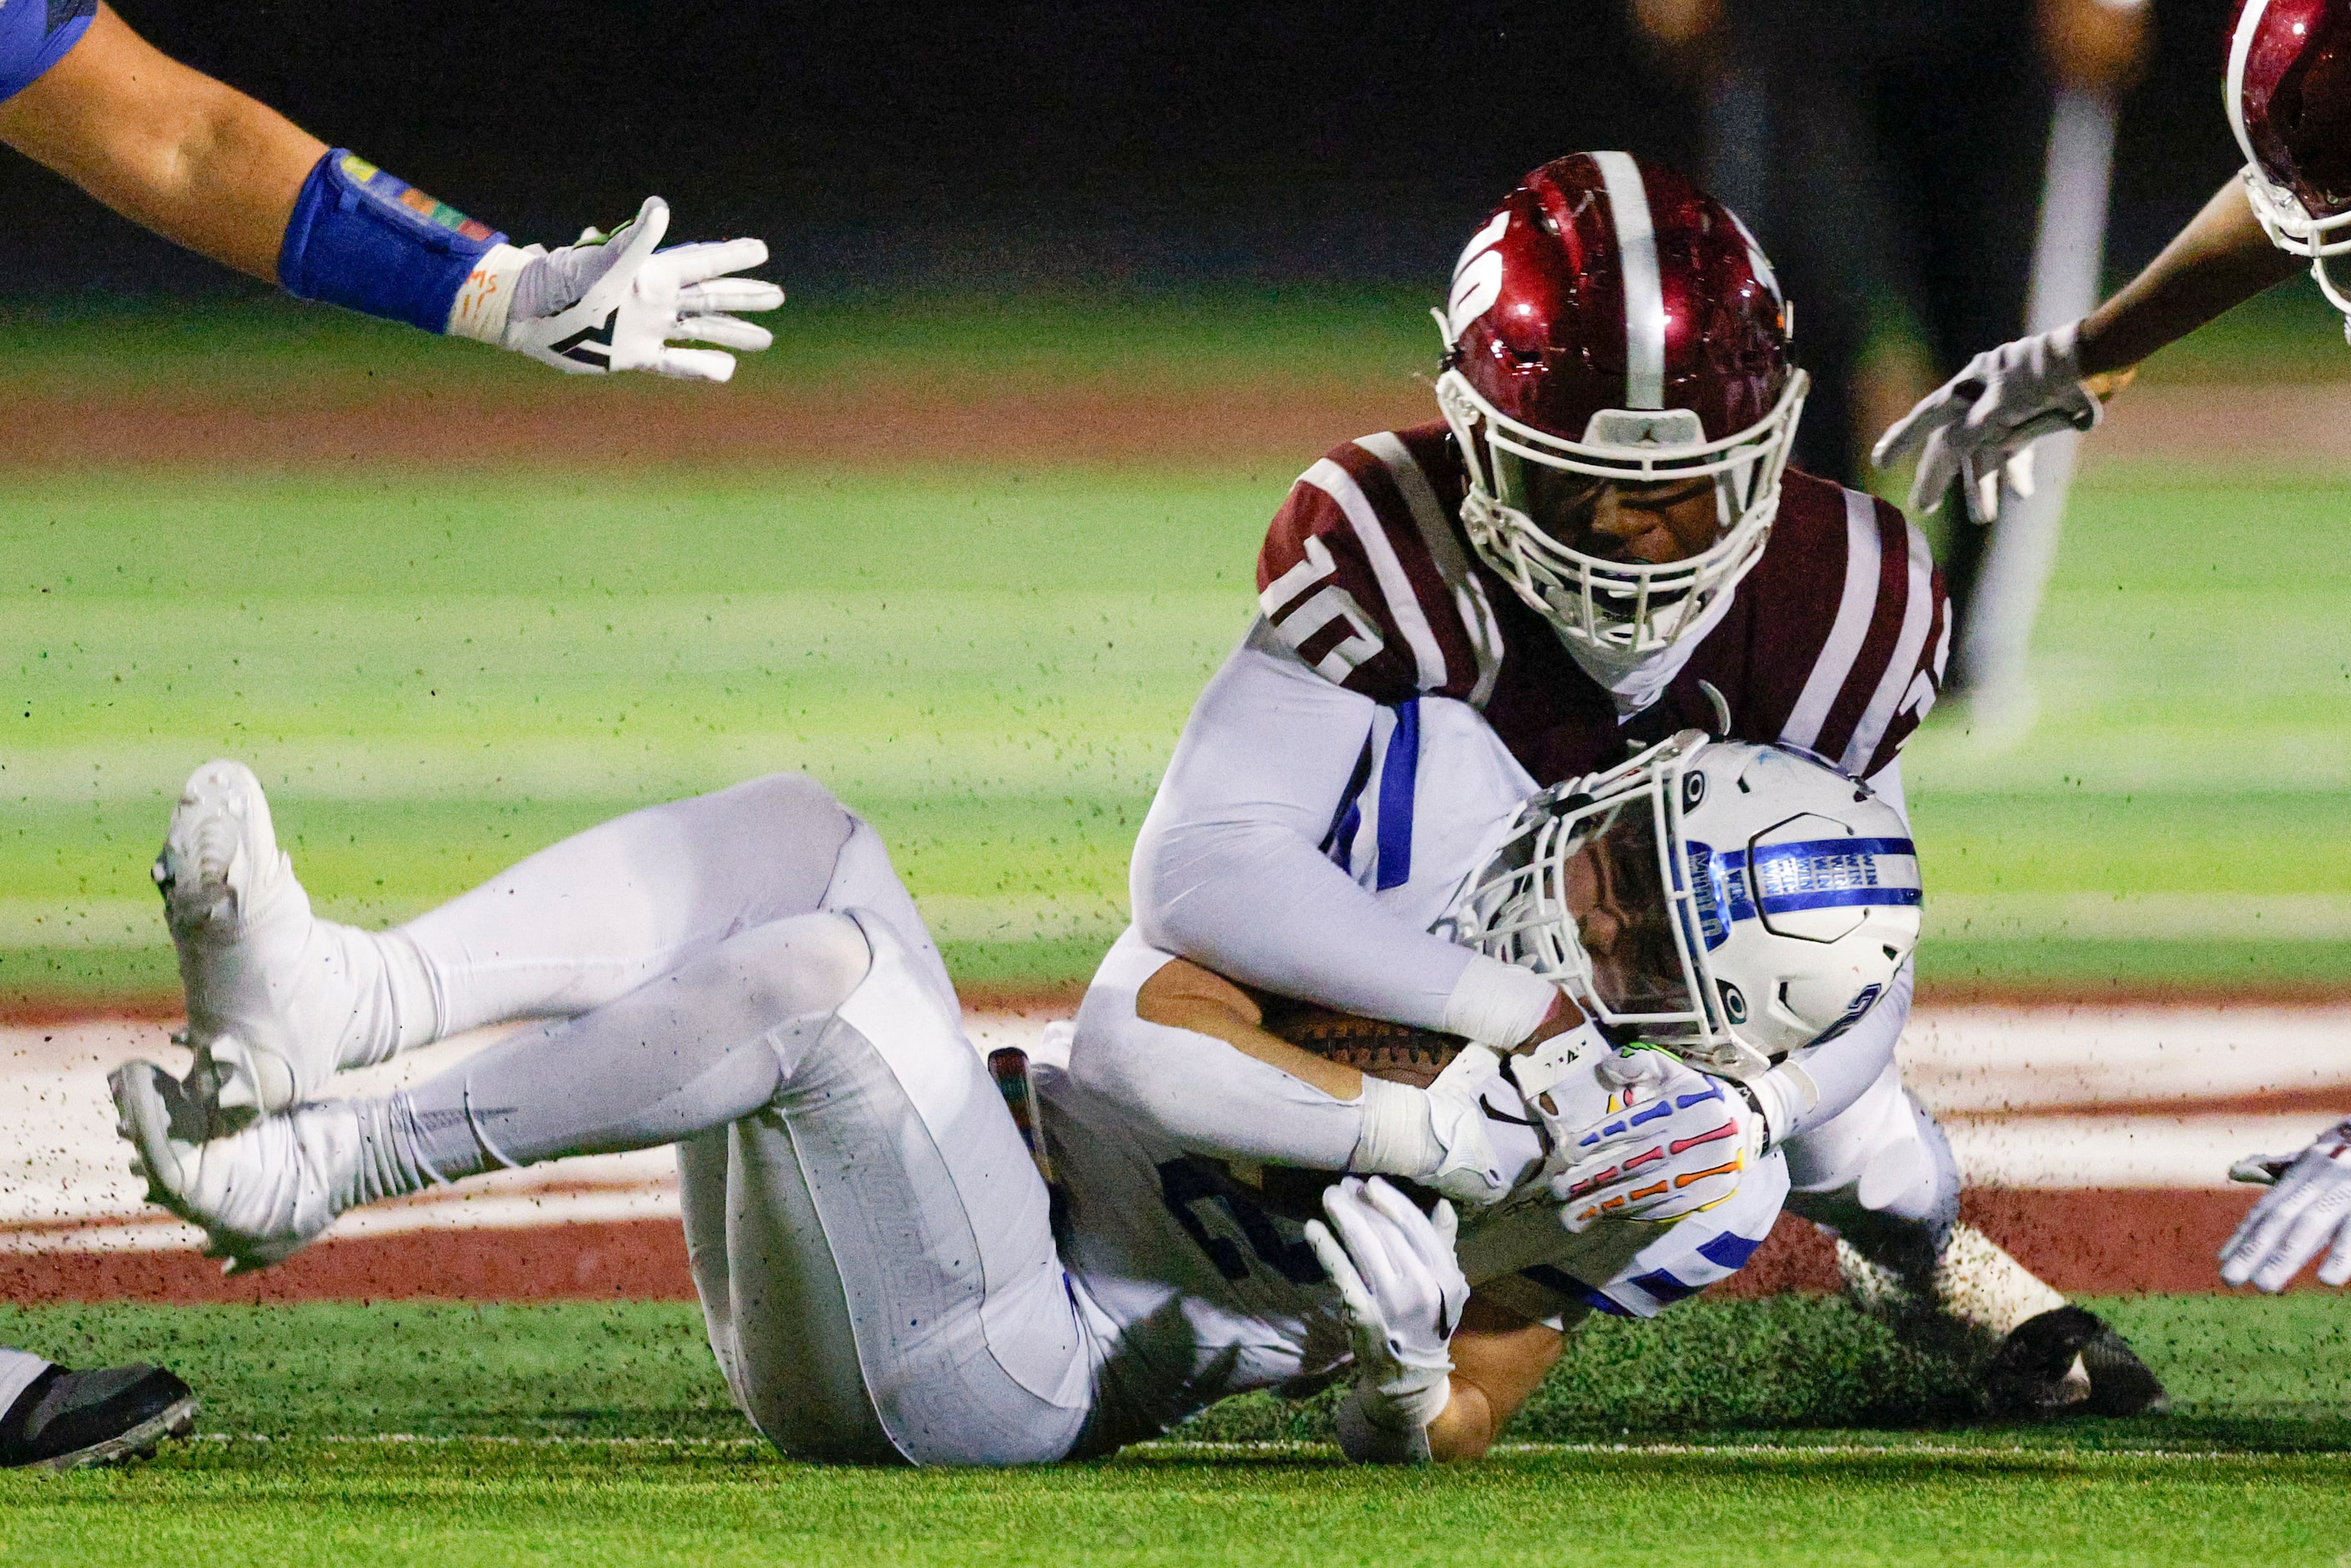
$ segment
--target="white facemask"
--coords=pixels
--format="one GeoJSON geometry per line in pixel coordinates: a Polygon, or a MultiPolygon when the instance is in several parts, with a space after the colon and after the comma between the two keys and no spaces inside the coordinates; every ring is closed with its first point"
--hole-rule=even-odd
{"type": "Polygon", "coordinates": [[[1717,596],[1668,645],[1644,653],[1603,646],[1564,634],[1554,622],[1553,630],[1576,663],[1592,679],[1610,693],[1620,722],[1651,707],[1685,666],[1699,644],[1727,614],[1735,597],[1735,590],[1717,596]]]}

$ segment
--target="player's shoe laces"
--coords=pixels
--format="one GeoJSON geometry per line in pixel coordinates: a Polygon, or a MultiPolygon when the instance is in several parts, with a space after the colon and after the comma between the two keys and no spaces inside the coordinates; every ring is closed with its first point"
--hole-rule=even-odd
{"type": "Polygon", "coordinates": [[[152,873],[164,900],[185,991],[190,1026],[183,1042],[193,1046],[198,1060],[190,1084],[225,1108],[277,1112],[312,1097],[336,1070],[381,1060],[396,1047],[398,1029],[380,940],[368,932],[318,920],[287,856],[277,846],[268,806],[258,779],[243,764],[222,759],[197,768],[183,791],[152,873]]]}
{"type": "Polygon", "coordinates": [[[119,1113],[118,1132],[138,1149],[133,1173],[146,1178],[149,1198],[207,1232],[205,1255],[225,1259],[228,1274],[251,1271],[283,1260],[325,1230],[341,1212],[383,1191],[368,1189],[364,1113],[382,1102],[328,1101],[256,1119],[231,1134],[206,1139],[222,1124],[216,1110],[152,1062],[135,1061],[117,1069],[109,1080],[119,1113]]]}
{"type": "Polygon", "coordinates": [[[148,1456],[167,1437],[185,1437],[193,1428],[200,1400],[188,1385],[170,1372],[151,1365],[136,1364],[82,1372],[54,1366],[42,1373],[0,1416],[0,1468],[36,1468],[61,1470],[148,1456]]]}

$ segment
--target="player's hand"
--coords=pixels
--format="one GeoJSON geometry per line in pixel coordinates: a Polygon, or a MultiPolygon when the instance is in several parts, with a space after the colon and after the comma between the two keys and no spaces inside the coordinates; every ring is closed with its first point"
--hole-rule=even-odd
{"type": "MultiPolygon", "coordinates": [[[[1994,477],[2033,440],[2061,429],[2091,430],[2102,417],[2102,404],[2083,384],[2074,324],[1987,350],[1885,433],[1872,452],[1873,462],[1883,467],[1915,455],[1917,464],[1907,503],[1913,514],[1934,511],[1956,479],[1980,481],[1994,477]]],[[[2029,479],[2019,489],[2030,494],[2029,479]]]]}
{"type": "Polygon", "coordinates": [[[1595,1079],[1611,1090],[1610,1112],[1567,1137],[1559,1155],[1566,1164],[1548,1183],[1566,1229],[1577,1233],[1604,1219],[1625,1218],[1664,1223],[1711,1207],[1733,1196],[1763,1135],[1761,1119],[1742,1096],[1660,1051],[1635,1050],[1604,1059],[1595,1066],[1595,1079]]]}
{"type": "Polygon", "coordinates": [[[2351,1281],[2351,1119],[2327,1131],[2289,1165],[2220,1250],[2221,1278],[2231,1286],[2251,1283],[2265,1292],[2281,1292],[2308,1261],[2331,1244],[2333,1249],[2317,1272],[2321,1282],[2337,1287],[2351,1281]]]}
{"type": "Polygon", "coordinates": [[[730,313],[771,311],[783,304],[783,290],[770,282],[726,276],[767,262],[767,246],[756,238],[658,248],[670,222],[666,202],[651,196],[632,220],[608,236],[591,229],[575,245],[533,256],[516,277],[503,345],[570,373],[598,374],[640,369],[668,377],[725,382],[734,374],[735,359],[723,350],[757,352],[771,346],[771,333],[730,313]],[[720,345],[718,349],[673,348],[673,340],[720,345]]]}
{"type": "Polygon", "coordinates": [[[1441,1161],[1433,1172],[1414,1177],[1453,1201],[1480,1209],[1503,1202],[1526,1170],[1527,1161],[1516,1167],[1499,1152],[1489,1130],[1489,1103],[1510,1108],[1519,1103],[1519,1094],[1499,1071],[1500,1058],[1490,1049],[1472,1043],[1465,1047],[1429,1086],[1426,1092],[1431,1131],[1441,1151],[1441,1161]]]}
{"type": "Polygon", "coordinates": [[[1346,1312],[1355,1363],[1354,1436],[1343,1420],[1342,1436],[1351,1458],[1398,1459],[1427,1456],[1426,1429],[1450,1401],[1450,1340],[1460,1321],[1470,1290],[1454,1252],[1458,1221],[1451,1205],[1440,1200],[1426,1217],[1403,1194],[1380,1177],[1349,1177],[1325,1190],[1323,1205],[1328,1220],[1308,1220],[1305,1238],[1339,1291],[1346,1312]]]}

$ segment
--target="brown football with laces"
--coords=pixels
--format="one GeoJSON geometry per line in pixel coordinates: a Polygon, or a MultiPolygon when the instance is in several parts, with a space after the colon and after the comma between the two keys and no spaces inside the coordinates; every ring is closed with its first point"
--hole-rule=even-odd
{"type": "Polygon", "coordinates": [[[1426,1089],[1468,1043],[1460,1037],[1387,1020],[1368,1018],[1314,1004],[1259,995],[1267,1031],[1317,1056],[1377,1078],[1426,1089]]]}
{"type": "MultiPolygon", "coordinates": [[[[1269,1032],[1315,1055],[1376,1078],[1426,1089],[1468,1043],[1461,1037],[1350,1013],[1332,1008],[1252,991],[1269,1032]]],[[[1217,1162],[1229,1179],[1249,1189],[1271,1211],[1301,1219],[1320,1215],[1322,1192],[1343,1173],[1276,1166],[1256,1166],[1217,1162]]],[[[1426,1209],[1437,1196],[1414,1183],[1390,1178],[1426,1209]]]]}

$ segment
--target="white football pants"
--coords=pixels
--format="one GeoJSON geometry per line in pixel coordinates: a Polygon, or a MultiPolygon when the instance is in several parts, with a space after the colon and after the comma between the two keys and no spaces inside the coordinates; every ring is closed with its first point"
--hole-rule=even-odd
{"type": "Polygon", "coordinates": [[[1841,1237],[1868,1260],[1913,1281],[1931,1271],[1958,1219],[1961,1181],[1946,1135],[1930,1114],[1902,1084],[1898,1065],[1889,1061],[1875,1082],[1845,1110],[1783,1145],[1792,1187],[1784,1207],[1841,1237]]]}
{"type": "Polygon", "coordinates": [[[713,1346],[734,1397],[762,1433],[794,1457],[837,1461],[1004,1464],[1060,1459],[1076,1444],[1092,1405],[1097,1342],[1056,1254],[1045,1186],[961,1021],[946,970],[876,833],[806,778],[777,776],[622,817],[553,846],[399,932],[421,956],[446,1030],[521,1017],[569,1020],[514,1036],[410,1092],[419,1106],[454,1104],[518,1164],[567,1153],[678,1143],[688,1253],[713,1346]],[[841,931],[819,912],[847,915],[871,958],[841,931]]]}

